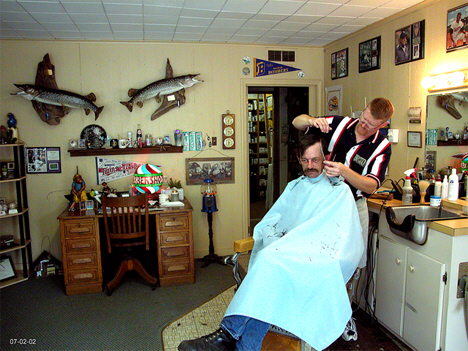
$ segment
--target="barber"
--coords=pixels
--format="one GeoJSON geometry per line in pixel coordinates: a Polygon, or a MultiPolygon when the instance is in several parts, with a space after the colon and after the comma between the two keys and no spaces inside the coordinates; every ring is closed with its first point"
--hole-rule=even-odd
{"type": "MultiPolygon", "coordinates": [[[[379,129],[387,126],[394,112],[394,108],[391,102],[384,98],[380,97],[372,100],[362,113],[359,119],[339,116],[314,117],[304,114],[300,115],[293,120],[294,127],[308,134],[317,133],[327,141],[329,154],[328,161],[324,161],[324,168],[327,175],[333,177],[339,176],[350,186],[356,201],[362,228],[362,234],[365,247],[367,247],[368,239],[368,227],[369,219],[366,198],[370,196],[384,181],[391,154],[391,145],[387,138],[380,133],[379,129]]],[[[366,266],[367,256],[365,249],[361,260],[354,276],[348,283],[348,290],[352,299],[353,282],[359,278],[360,270],[366,266]]],[[[357,340],[357,331],[353,319],[351,318],[342,337],[347,341],[352,340],[357,340]]]]}

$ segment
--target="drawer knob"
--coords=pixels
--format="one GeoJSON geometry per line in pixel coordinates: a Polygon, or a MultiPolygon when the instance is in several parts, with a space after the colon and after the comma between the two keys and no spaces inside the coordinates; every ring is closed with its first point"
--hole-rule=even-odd
{"type": "Polygon", "coordinates": [[[400,265],[401,261],[398,257],[395,261],[397,265],[400,265]]]}
{"type": "Polygon", "coordinates": [[[92,278],[93,276],[93,274],[89,273],[82,273],[80,274],[76,274],[74,277],[74,279],[85,279],[92,278]]]}
{"type": "Polygon", "coordinates": [[[410,265],[409,267],[409,271],[412,272],[414,271],[414,266],[410,265]]]}
{"type": "Polygon", "coordinates": [[[77,244],[73,244],[72,247],[73,248],[90,248],[91,246],[91,244],[89,243],[75,243],[77,244]]]}
{"type": "Polygon", "coordinates": [[[78,259],[75,259],[71,262],[74,264],[81,264],[90,263],[93,261],[89,258],[82,258],[78,259]]]}

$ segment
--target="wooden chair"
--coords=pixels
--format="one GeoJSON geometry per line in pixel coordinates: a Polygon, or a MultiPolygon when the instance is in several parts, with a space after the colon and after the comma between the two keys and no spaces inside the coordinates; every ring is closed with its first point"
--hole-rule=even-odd
{"type": "Polygon", "coordinates": [[[110,296],[115,288],[120,282],[127,271],[135,270],[140,276],[152,285],[154,291],[157,283],[157,279],[150,275],[139,260],[132,257],[131,254],[132,248],[144,246],[147,252],[149,249],[149,218],[148,211],[144,208],[148,206],[148,199],[146,194],[144,195],[125,197],[103,197],[102,201],[108,253],[110,254],[120,248],[125,250],[123,259],[114,278],[106,285],[106,293],[110,296]]]}

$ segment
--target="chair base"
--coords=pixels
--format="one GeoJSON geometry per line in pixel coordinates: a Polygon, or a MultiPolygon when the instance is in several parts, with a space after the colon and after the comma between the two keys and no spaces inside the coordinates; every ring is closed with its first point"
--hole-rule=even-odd
{"type": "Polygon", "coordinates": [[[122,261],[115,276],[106,286],[106,293],[110,296],[115,288],[120,282],[124,276],[126,272],[134,270],[146,281],[152,285],[152,290],[156,290],[157,279],[150,275],[143,266],[139,260],[135,259],[127,259],[122,261]]]}

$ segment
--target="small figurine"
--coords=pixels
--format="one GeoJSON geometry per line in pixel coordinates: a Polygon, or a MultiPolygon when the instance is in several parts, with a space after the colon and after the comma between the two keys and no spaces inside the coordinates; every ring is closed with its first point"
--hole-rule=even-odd
{"type": "Polygon", "coordinates": [[[86,188],[86,184],[82,177],[78,172],[78,170],[77,169],[77,174],[74,176],[72,186],[71,193],[73,197],[73,200],[71,204],[70,203],[69,211],[74,211],[76,203],[82,202],[87,200],[86,188]]]}
{"type": "Polygon", "coordinates": [[[16,127],[17,121],[15,117],[12,113],[8,113],[7,115],[8,119],[7,124],[9,128],[10,135],[11,141],[10,139],[10,143],[16,143],[18,140],[18,131],[16,127]]]}
{"type": "Polygon", "coordinates": [[[111,193],[111,189],[110,188],[107,184],[107,182],[104,182],[102,183],[103,187],[102,192],[106,195],[110,194],[111,193]]]}

